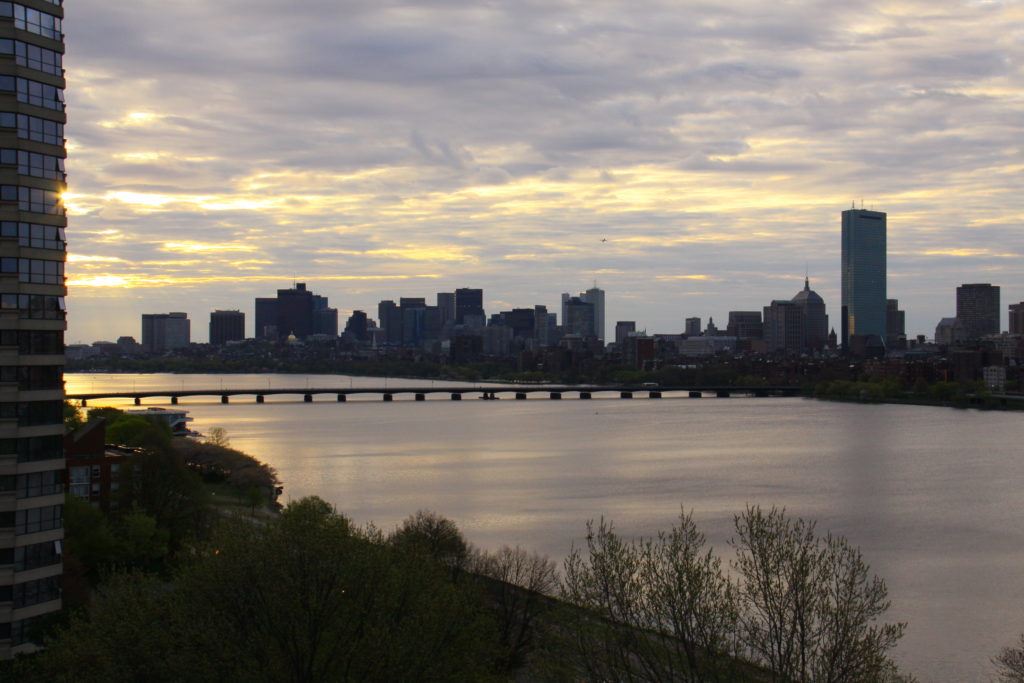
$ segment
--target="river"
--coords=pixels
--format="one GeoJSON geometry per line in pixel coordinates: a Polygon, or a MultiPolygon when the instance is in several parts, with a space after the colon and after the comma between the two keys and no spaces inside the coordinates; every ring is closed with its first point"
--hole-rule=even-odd
{"type": "MultiPolygon", "coordinates": [[[[785,506],[789,514],[817,520],[819,529],[846,535],[888,585],[892,605],[887,618],[910,623],[895,658],[923,682],[986,681],[992,677],[991,657],[1024,630],[1024,421],[1020,412],[985,412],[932,407],[837,403],[798,398],[702,398],[550,400],[537,394],[529,400],[451,401],[443,394],[419,403],[399,395],[389,404],[370,394],[341,403],[326,395],[307,405],[300,396],[268,397],[262,406],[246,395],[222,406],[218,397],[182,399],[201,433],[217,425],[226,429],[232,445],[275,466],[285,487],[286,500],[316,493],[359,523],[373,522],[387,531],[419,508],[431,509],[455,520],[471,542],[489,549],[518,544],[560,560],[583,539],[585,520],[605,516],[624,535],[648,535],[669,527],[684,505],[724,558],[735,514],[749,504],[785,506]]],[[[442,382],[304,375],[164,375],[68,374],[67,393],[120,390],[380,386],[443,386],[442,382]]],[[[167,399],[148,399],[144,405],[167,405],[167,399]]]]}

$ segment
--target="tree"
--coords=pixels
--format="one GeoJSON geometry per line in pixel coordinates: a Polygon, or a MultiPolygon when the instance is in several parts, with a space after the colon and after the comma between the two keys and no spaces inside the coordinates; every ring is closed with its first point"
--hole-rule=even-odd
{"type": "Polygon", "coordinates": [[[733,656],[736,650],[737,596],[735,586],[722,574],[720,560],[705,548],[706,538],[696,528],[691,515],[681,511],[678,525],[652,539],[624,542],[603,519],[595,526],[592,521],[587,524],[587,558],[575,548],[565,562],[562,597],[572,604],[588,609],[590,614],[577,612],[567,615],[578,663],[592,678],[615,680],[639,678],[646,680],[720,681],[742,679],[733,656]]]}
{"type": "Polygon", "coordinates": [[[1018,645],[1014,647],[1005,647],[1000,652],[993,660],[993,664],[995,664],[1000,679],[1006,683],[1024,683],[1024,635],[1021,635],[1018,645]]]}
{"type": "Polygon", "coordinates": [[[230,440],[227,435],[227,431],[222,427],[217,426],[210,428],[206,436],[205,442],[212,445],[226,448],[230,446],[230,440]]]}
{"type": "Polygon", "coordinates": [[[845,539],[828,534],[823,538],[816,535],[814,522],[788,518],[784,511],[773,507],[766,513],[756,506],[735,517],[736,536],[731,542],[737,556],[733,566],[741,578],[741,595],[743,599],[742,635],[750,655],[769,669],[772,681],[791,683],[861,683],[889,680],[896,669],[887,655],[903,635],[905,624],[875,624],[889,607],[885,582],[871,574],[858,549],[851,547],[845,539]]]}
{"type": "Polygon", "coordinates": [[[539,618],[551,608],[551,596],[556,592],[558,585],[556,565],[545,556],[529,552],[519,547],[511,548],[505,545],[497,553],[480,552],[473,558],[473,570],[475,574],[492,580],[489,584],[489,594],[494,602],[498,618],[498,629],[504,652],[502,659],[507,670],[520,668],[535,644],[539,618]]]}
{"type": "Polygon", "coordinates": [[[451,569],[453,578],[457,578],[461,570],[465,568],[469,555],[469,546],[454,522],[432,511],[420,510],[405,520],[389,537],[388,542],[401,551],[422,554],[438,563],[451,569]]]}

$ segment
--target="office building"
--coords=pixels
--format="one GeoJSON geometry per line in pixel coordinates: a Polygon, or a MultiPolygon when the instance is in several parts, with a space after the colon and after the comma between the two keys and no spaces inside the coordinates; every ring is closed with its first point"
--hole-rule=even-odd
{"type": "Polygon", "coordinates": [[[728,314],[727,335],[741,339],[760,339],[763,335],[763,324],[761,311],[730,311],[728,314]]]}
{"type": "Polygon", "coordinates": [[[440,292],[436,294],[436,305],[439,311],[440,321],[442,326],[455,320],[455,294],[447,292],[440,292]]]}
{"type": "Polygon", "coordinates": [[[35,648],[28,638],[34,624],[61,608],[60,592],[62,521],[65,469],[63,451],[63,387],[65,308],[65,210],[61,200],[65,185],[64,95],[62,10],[60,0],[24,0],[6,4],[0,20],[0,71],[5,85],[0,91],[0,240],[2,312],[0,316],[0,362],[6,377],[0,384],[0,401],[8,411],[0,422],[0,463],[6,485],[0,488],[0,658],[7,659],[35,648]]]}
{"type": "Polygon", "coordinates": [[[827,346],[829,330],[828,325],[828,318],[824,301],[820,295],[809,288],[809,278],[805,278],[805,284],[804,289],[797,293],[792,300],[802,311],[803,323],[803,329],[802,350],[821,350],[827,346]]]}
{"type": "Polygon", "coordinates": [[[899,309],[898,299],[888,299],[886,319],[887,331],[886,344],[887,348],[899,348],[902,344],[905,348],[906,335],[905,330],[905,311],[899,309]]]}
{"type": "Polygon", "coordinates": [[[594,308],[594,321],[595,335],[603,344],[605,341],[605,291],[599,288],[595,284],[593,287],[580,294],[580,299],[585,302],[592,304],[594,308]]]}
{"type": "Polygon", "coordinates": [[[701,333],[701,319],[698,317],[690,317],[685,319],[685,334],[688,336],[699,336],[701,333]]]}
{"type": "Polygon", "coordinates": [[[141,318],[142,332],[142,346],[144,351],[148,353],[164,353],[171,350],[187,347],[191,343],[190,336],[190,323],[185,312],[170,312],[172,313],[148,314],[142,314],[141,318]]]}
{"type": "Polygon", "coordinates": [[[768,352],[782,351],[793,353],[799,353],[805,349],[805,309],[792,300],[775,300],[763,309],[763,336],[768,352]]]}
{"type": "Polygon", "coordinates": [[[256,338],[274,341],[283,341],[292,337],[302,340],[315,334],[338,337],[338,310],[329,307],[327,297],[313,294],[304,283],[297,283],[293,289],[278,289],[276,298],[256,298],[256,338]]]}
{"type": "Polygon", "coordinates": [[[582,338],[596,337],[595,326],[595,305],[578,297],[570,297],[564,305],[566,316],[563,322],[564,331],[566,335],[576,335],[582,338]]]}
{"type": "Polygon", "coordinates": [[[209,332],[209,343],[213,345],[223,345],[230,341],[240,341],[245,339],[245,314],[237,310],[216,310],[210,313],[209,332]]]}
{"type": "Polygon", "coordinates": [[[402,339],[402,319],[400,310],[393,300],[381,300],[378,305],[378,324],[382,332],[382,343],[391,346],[400,346],[402,339]]]}
{"type": "Polygon", "coordinates": [[[615,343],[621,348],[626,339],[636,331],[636,325],[635,321],[617,321],[615,329],[615,343]]]}
{"type": "Polygon", "coordinates": [[[343,336],[353,343],[362,343],[369,340],[369,335],[368,331],[369,327],[368,318],[367,314],[363,311],[359,310],[353,310],[352,314],[347,320],[343,336]]]}
{"type": "Polygon", "coordinates": [[[980,284],[963,284],[956,289],[956,316],[962,326],[965,340],[970,341],[977,340],[987,335],[1000,333],[999,319],[1000,315],[1000,287],[985,283],[980,284]]]}
{"type": "Polygon", "coordinates": [[[863,338],[865,346],[882,345],[886,336],[887,291],[886,287],[887,215],[881,212],[852,208],[842,212],[841,257],[841,339],[844,349],[850,349],[850,338],[856,335],[863,338]]]}
{"type": "Polygon", "coordinates": [[[1009,314],[1008,329],[1010,334],[1015,335],[1024,335],[1024,302],[1009,305],[1009,314]]]}
{"type": "Polygon", "coordinates": [[[485,322],[485,314],[482,303],[482,289],[462,288],[455,291],[455,320],[456,324],[472,327],[483,327],[485,322]]]}

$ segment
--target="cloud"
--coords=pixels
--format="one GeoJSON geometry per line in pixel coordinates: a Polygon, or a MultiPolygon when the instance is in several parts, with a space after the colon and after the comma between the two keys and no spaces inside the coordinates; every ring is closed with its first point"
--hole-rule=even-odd
{"type": "MultiPolygon", "coordinates": [[[[243,308],[295,277],[319,283],[334,305],[373,311],[379,299],[478,285],[496,302],[556,304],[558,294],[598,279],[608,291],[608,319],[632,319],[651,330],[675,331],[683,319],[669,297],[684,297],[687,314],[704,316],[751,309],[798,289],[806,266],[838,320],[838,213],[860,198],[890,214],[890,292],[907,309],[909,329],[928,332],[949,308],[957,283],[998,277],[1006,298],[1024,299],[1024,274],[1001,267],[1024,250],[1021,141],[1024,136],[1024,17],[1020,3],[935,3],[922,0],[770,3],[765,0],[511,3],[305,0],[301,4],[248,0],[109,3],[78,0],[67,5],[69,229],[73,294],[90,311],[89,291],[160,287],[167,296],[186,290],[194,319],[215,308],[243,308]],[[703,289],[666,292],[658,273],[708,273],[713,281],[673,280],[703,289]],[[798,284],[773,291],[788,276],[798,284]],[[92,253],[120,261],[87,260],[92,253]]],[[[91,315],[77,315],[74,297],[69,303],[70,339],[110,335],[91,315]]],[[[138,314],[163,301],[151,293],[137,301],[138,314]]],[[[115,324],[134,330],[138,320],[122,319],[115,324]]]]}

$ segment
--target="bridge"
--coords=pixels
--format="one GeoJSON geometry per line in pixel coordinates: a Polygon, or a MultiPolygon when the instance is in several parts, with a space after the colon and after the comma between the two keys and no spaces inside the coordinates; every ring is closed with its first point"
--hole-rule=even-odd
{"type": "Polygon", "coordinates": [[[96,392],[67,394],[66,399],[78,401],[84,408],[90,400],[107,399],[133,399],[135,405],[141,405],[144,398],[167,398],[173,406],[181,399],[191,397],[219,397],[221,403],[227,404],[233,396],[253,396],[257,404],[264,404],[266,396],[294,395],[303,397],[303,402],[313,402],[314,396],[331,395],[339,402],[346,402],[349,395],[376,394],[385,402],[392,401],[396,395],[412,396],[416,401],[424,401],[429,394],[448,394],[452,401],[462,400],[464,396],[479,394],[480,399],[491,400],[508,397],[524,401],[529,394],[546,393],[549,399],[556,400],[571,396],[581,399],[591,399],[596,394],[610,394],[622,399],[641,397],[660,399],[666,393],[684,392],[688,398],[701,398],[707,395],[723,398],[734,396],[760,397],[793,396],[800,394],[800,387],[784,386],[660,386],[641,385],[629,386],[589,385],[540,385],[468,386],[449,385],[444,387],[404,386],[358,387],[283,388],[195,389],[165,389],[119,392],[96,392]]]}

